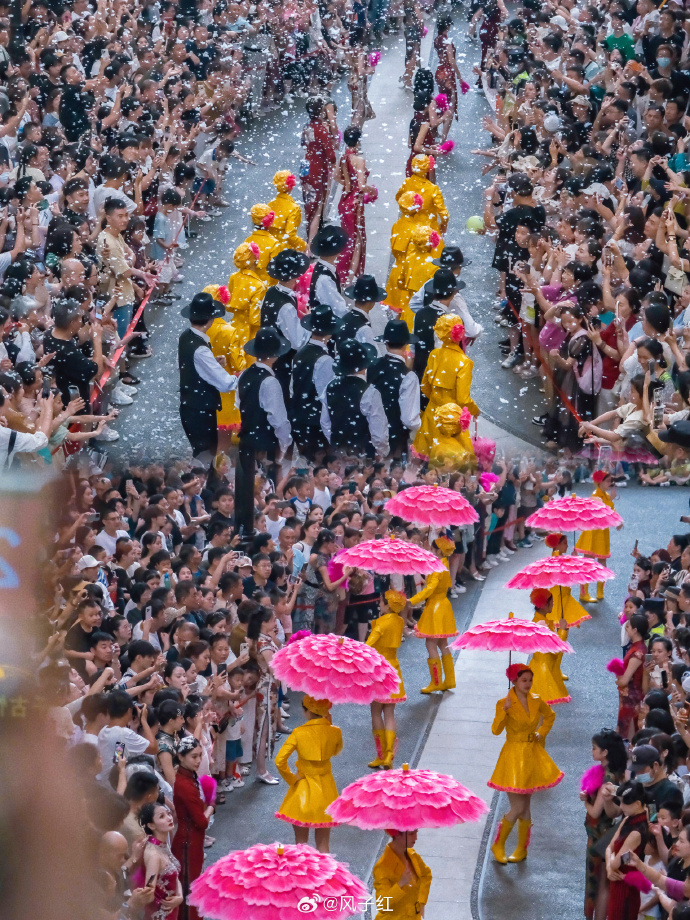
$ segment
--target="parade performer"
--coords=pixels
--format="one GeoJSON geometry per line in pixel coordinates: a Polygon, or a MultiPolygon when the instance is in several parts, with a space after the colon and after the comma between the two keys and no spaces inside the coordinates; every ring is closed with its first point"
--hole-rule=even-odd
{"type": "Polygon", "coordinates": [[[312,307],[315,303],[328,304],[338,318],[344,317],[348,311],[348,307],[342,293],[341,283],[336,270],[336,264],[339,256],[347,246],[349,238],[347,233],[340,226],[328,225],[321,228],[311,241],[310,248],[312,255],[316,256],[317,260],[314,264],[310,281],[309,302],[312,307]]]}
{"type": "Polygon", "coordinates": [[[432,878],[430,869],[412,848],[417,838],[417,831],[399,831],[392,829],[385,831],[392,839],[372,870],[377,903],[382,905],[381,909],[376,915],[375,920],[385,920],[390,917],[399,920],[415,920],[424,914],[424,910],[429,894],[432,878]]]}
{"type": "MultiPolygon", "coordinates": [[[[547,705],[552,705],[570,702],[571,698],[567,691],[561,674],[559,653],[551,653],[535,652],[532,656],[529,666],[533,674],[532,692],[539,696],[547,705]]],[[[539,588],[533,590],[530,595],[530,601],[535,607],[533,622],[545,624],[551,631],[556,631],[556,626],[550,618],[553,607],[553,598],[549,590],[539,588]]],[[[567,626],[564,620],[560,621],[559,636],[563,629],[567,637],[567,626]]]]}
{"type": "MultiPolygon", "coordinates": [[[[423,305],[414,312],[414,333],[418,340],[415,346],[413,368],[421,382],[426,369],[429,357],[435,346],[436,337],[434,331],[435,326],[440,317],[451,312],[450,305],[457,291],[459,282],[451,270],[439,268],[421,290],[425,292],[423,305]]],[[[426,408],[427,400],[423,397],[422,408],[426,408]]]]}
{"type": "MultiPolygon", "coordinates": [[[[429,358],[420,389],[429,401],[423,414],[421,427],[414,441],[414,448],[420,454],[428,457],[437,437],[437,423],[433,412],[440,406],[452,402],[463,408],[467,407],[472,416],[477,417],[481,412],[470,396],[472,378],[473,362],[465,354],[460,344],[464,331],[464,327],[459,317],[448,313],[439,319],[434,328],[435,333],[441,341],[441,347],[433,350],[429,358]]],[[[474,453],[468,432],[462,432],[461,440],[468,453],[474,458],[474,453]]]]}
{"type": "MultiPolygon", "coordinates": [[[[398,285],[402,270],[403,263],[414,229],[427,223],[425,215],[420,213],[425,201],[420,194],[411,191],[405,193],[399,197],[398,204],[401,214],[392,227],[390,243],[393,256],[395,261],[388,278],[386,289],[386,305],[394,309],[403,307],[402,299],[402,290],[398,285]]],[[[443,240],[439,237],[438,246],[430,252],[434,259],[439,257],[443,250],[443,240]]]]}
{"type": "MultiPolygon", "coordinates": [[[[609,528],[583,531],[575,544],[575,552],[595,558],[603,565],[610,556],[610,539],[609,528]]],[[[608,507],[614,509],[615,486],[612,474],[603,470],[597,470],[591,475],[596,487],[591,497],[602,502],[608,507]],[[614,495],[610,494],[614,489],[614,495]]],[[[589,603],[604,600],[604,582],[596,582],[596,598],[592,598],[589,594],[587,585],[582,585],[580,592],[580,602],[589,603]]]]}
{"type": "Polygon", "coordinates": [[[425,218],[425,222],[437,230],[442,236],[446,232],[449,221],[449,213],[447,209],[441,192],[437,185],[427,178],[430,170],[433,166],[433,157],[421,154],[413,158],[411,166],[413,174],[404,180],[396,195],[397,202],[403,194],[409,191],[419,194],[423,198],[423,203],[420,213],[425,218]]]}
{"type": "MultiPolygon", "coordinates": [[[[568,628],[578,626],[591,618],[590,614],[573,598],[569,587],[556,586],[550,589],[553,599],[553,610],[549,617],[552,622],[558,623],[562,618],[566,623],[568,628]]],[[[567,537],[561,533],[548,533],[545,539],[545,545],[552,550],[552,556],[564,555],[568,548],[567,537]]]]}
{"type": "Polygon", "coordinates": [[[433,261],[432,252],[438,245],[440,237],[437,231],[425,224],[417,227],[412,231],[412,236],[402,263],[398,286],[401,292],[399,297],[400,311],[400,317],[407,322],[409,330],[413,332],[414,317],[409,307],[409,303],[413,295],[436,273],[437,269],[433,261]]]}
{"type": "Polygon", "coordinates": [[[346,288],[343,293],[348,298],[354,301],[354,305],[342,319],[337,333],[335,337],[336,345],[340,345],[342,341],[353,338],[365,345],[370,347],[379,355],[379,347],[376,340],[369,316],[376,303],[381,302],[385,297],[385,292],[378,284],[375,278],[371,275],[361,275],[354,283],[346,288]]]}
{"type": "Polygon", "coordinates": [[[408,602],[406,595],[394,590],[388,590],[380,602],[380,615],[373,623],[366,644],[377,650],[396,670],[400,678],[398,690],[387,700],[379,700],[371,703],[372,728],[377,754],[374,760],[367,765],[371,768],[391,769],[396,748],[396,733],[395,704],[407,700],[400,666],[397,655],[401,643],[405,622],[401,614],[408,602]]]}
{"type": "Polygon", "coordinates": [[[526,859],[532,824],[530,807],[532,794],[559,784],[564,776],[545,750],[544,741],[554,723],[555,713],[538,695],[532,692],[533,675],[530,666],[515,662],[505,672],[513,686],[507,696],[496,703],[496,713],[492,728],[493,735],[500,735],[505,728],[507,738],[488,786],[507,793],[510,807],[499,823],[497,836],[491,849],[496,861],[502,864],[526,859]],[[518,845],[510,857],[506,856],[505,845],[516,821],[518,822],[518,845]]]}
{"type": "Polygon", "coordinates": [[[204,462],[211,462],[218,451],[218,427],[217,414],[222,408],[220,393],[232,393],[237,388],[238,380],[224,369],[225,358],[219,363],[211,348],[208,333],[216,318],[226,316],[222,303],[214,301],[210,293],[200,293],[195,295],[190,304],[181,311],[181,315],[188,319],[191,327],[180,335],[178,346],[178,364],[180,379],[180,419],[194,456],[204,462]]]}
{"type": "Polygon", "coordinates": [[[424,588],[409,600],[412,608],[426,600],[424,609],[415,629],[415,635],[425,639],[428,656],[428,664],[431,678],[430,683],[420,691],[426,693],[454,689],[456,685],[453,657],[448,647],[448,639],[457,635],[457,629],[451,604],[447,595],[452,586],[448,565],[448,559],[455,551],[455,543],[444,536],[439,536],[433,541],[432,550],[443,560],[444,572],[432,573],[427,576],[424,588]]]}
{"type": "Polygon", "coordinates": [[[312,239],[319,228],[329,191],[332,172],[337,160],[333,137],[326,123],[323,100],[318,97],[310,97],[306,103],[306,110],[310,120],[302,133],[301,143],[305,150],[305,159],[302,164],[300,171],[308,239],[312,239]]]}
{"type": "Polygon", "coordinates": [[[466,407],[462,408],[454,403],[447,403],[434,409],[434,417],[436,425],[436,433],[435,442],[429,451],[428,462],[430,467],[449,472],[455,472],[462,468],[473,465],[475,461],[474,453],[467,450],[467,440],[466,435],[472,416],[466,407]]]}
{"type": "Polygon", "coordinates": [[[339,796],[331,769],[330,759],[339,754],[343,746],[341,730],[332,724],[330,715],[331,703],[327,700],[317,700],[305,694],[302,701],[306,722],[293,730],[275,757],[276,768],[290,787],[280,807],[275,816],[293,825],[296,844],[307,844],[309,839],[309,828],[315,828],[315,847],[321,852],[329,852],[330,829],[335,825],[327,813],[328,806],[339,796]],[[296,768],[298,772],[293,773],[288,762],[295,751],[297,755],[296,768]]]}
{"type": "Polygon", "coordinates": [[[306,242],[297,235],[301,224],[302,216],[301,209],[291,196],[297,181],[295,175],[288,170],[281,170],[274,175],[273,183],[277,191],[276,197],[268,203],[268,207],[274,212],[274,219],[269,229],[276,239],[276,248],[274,255],[283,250],[289,248],[303,253],[306,249],[306,242]]]}
{"type": "Polygon", "coordinates": [[[341,284],[364,273],[366,258],[366,236],[364,208],[367,198],[372,201],[377,193],[374,187],[368,185],[369,172],[360,148],[361,130],[355,127],[349,127],[344,132],[345,151],[340,162],[339,171],[343,189],[338,205],[341,225],[348,235],[348,243],[338,258],[337,271],[341,284]]]}
{"type": "MultiPolygon", "coordinates": [[[[439,65],[435,73],[435,77],[440,93],[445,94],[450,112],[458,121],[458,83],[462,83],[462,78],[457,63],[457,53],[454,44],[447,34],[453,21],[447,16],[442,16],[438,18],[437,29],[437,34],[434,40],[434,47],[438,55],[439,65]]],[[[450,127],[451,119],[449,118],[446,123],[442,141],[446,140],[450,127]]]]}
{"type": "Polygon", "coordinates": [[[329,353],[329,341],[338,328],[339,322],[328,305],[315,304],[302,321],[302,326],[311,333],[308,342],[295,352],[292,364],[291,397],[291,421],[293,438],[301,454],[312,460],[317,451],[326,449],[328,445],[322,431],[320,422],[323,396],[328,385],[334,377],[333,359],[329,353]]]}
{"type": "Polygon", "coordinates": [[[258,267],[261,251],[256,243],[242,243],[235,250],[233,258],[237,271],[230,275],[227,284],[229,299],[225,304],[227,312],[232,314],[232,324],[241,345],[254,338],[260,325],[260,307],[267,290],[267,284],[262,278],[258,267]]]}
{"type": "MultiPolygon", "coordinates": [[[[231,374],[239,375],[251,362],[244,352],[245,339],[238,335],[235,325],[222,316],[218,316],[214,320],[207,333],[214,356],[224,358],[226,371],[231,374]]],[[[240,414],[236,407],[235,391],[221,393],[221,408],[217,414],[218,431],[238,432],[240,427],[240,414]]],[[[204,288],[204,293],[210,293],[214,300],[226,306],[229,301],[228,288],[211,285],[204,288]]]]}
{"type": "MultiPolygon", "coordinates": [[[[473,344],[474,340],[482,333],[483,329],[482,325],[474,320],[464,298],[460,292],[466,287],[465,281],[460,278],[463,268],[472,264],[471,260],[466,260],[459,246],[452,244],[447,244],[440,257],[434,260],[434,264],[440,268],[451,269],[457,283],[456,291],[446,311],[460,316],[465,327],[465,344],[473,344]]],[[[416,315],[433,297],[433,277],[414,294],[409,303],[410,310],[416,315]]]]}
{"type": "Polygon", "coordinates": [[[276,282],[269,278],[266,269],[269,262],[277,252],[277,241],[270,229],[275,218],[275,214],[267,204],[261,203],[254,205],[250,211],[250,215],[253,227],[252,231],[244,242],[250,245],[254,243],[260,249],[255,270],[263,282],[268,286],[276,282]]]}
{"type": "Polygon", "coordinates": [[[408,450],[409,441],[413,439],[421,424],[420,409],[420,386],[416,374],[408,367],[406,356],[410,344],[416,342],[416,337],[411,335],[405,322],[395,319],[388,322],[381,337],[386,347],[386,354],[375,361],[370,367],[367,374],[368,382],[374,385],[380,392],[388,423],[389,448],[391,457],[399,457],[408,450]]]}

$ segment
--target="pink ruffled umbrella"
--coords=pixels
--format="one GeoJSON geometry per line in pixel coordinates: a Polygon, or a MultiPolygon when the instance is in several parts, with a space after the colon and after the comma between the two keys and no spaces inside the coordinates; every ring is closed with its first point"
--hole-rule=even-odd
{"type": "Polygon", "coordinates": [[[277,679],[285,682],[290,688],[307,694],[317,699],[327,699],[334,703],[355,703],[369,705],[372,701],[389,698],[399,688],[399,677],[396,671],[379,652],[363,643],[341,636],[320,634],[309,635],[280,649],[272,658],[272,670],[277,679]]]}
{"type": "Polygon", "coordinates": [[[337,554],[340,564],[347,567],[364,569],[380,574],[429,574],[433,572],[442,572],[444,568],[443,562],[432,553],[412,543],[390,538],[390,539],[366,541],[337,554]]]}
{"type": "Polygon", "coordinates": [[[471,504],[459,493],[453,490],[437,486],[421,485],[405,489],[386,502],[386,509],[390,514],[398,516],[409,522],[422,526],[441,527],[459,527],[477,522],[479,518],[471,504]]]}
{"type": "Polygon", "coordinates": [[[192,884],[188,902],[211,920],[296,920],[306,913],[314,920],[348,917],[361,912],[360,902],[366,902],[369,896],[365,886],[329,854],[321,853],[306,845],[257,844],[245,850],[231,852],[206,869],[192,884]]]}
{"type": "Polygon", "coordinates": [[[506,583],[505,587],[512,589],[528,589],[541,588],[550,589],[557,586],[568,587],[597,581],[601,582],[614,578],[615,574],[610,570],[592,559],[581,556],[562,555],[543,558],[529,564],[506,583]]]}
{"type": "Polygon", "coordinates": [[[451,643],[451,648],[458,649],[517,652],[527,654],[536,652],[551,653],[574,653],[573,649],[568,642],[561,639],[544,624],[514,617],[511,612],[507,620],[491,620],[473,627],[451,643]]]}
{"type": "Polygon", "coordinates": [[[339,824],[349,824],[364,829],[384,829],[391,828],[401,831],[445,827],[478,820],[489,810],[483,800],[476,796],[450,776],[423,769],[410,770],[408,764],[403,764],[402,768],[373,773],[357,780],[346,787],[328,809],[329,816],[339,824]]]}
{"type": "Polygon", "coordinates": [[[610,528],[619,526],[624,522],[617,512],[598,500],[584,497],[573,496],[552,500],[528,517],[525,523],[527,527],[550,531],[584,531],[610,528]]]}

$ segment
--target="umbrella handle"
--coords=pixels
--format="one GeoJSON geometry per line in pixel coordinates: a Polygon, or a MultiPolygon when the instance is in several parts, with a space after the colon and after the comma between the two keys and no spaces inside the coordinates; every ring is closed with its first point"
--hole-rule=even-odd
{"type": "MultiPolygon", "coordinates": [[[[508,671],[510,672],[510,668],[512,663],[512,650],[509,650],[509,667],[508,671]]],[[[508,677],[508,691],[510,691],[511,685],[510,679],[508,677]]]]}

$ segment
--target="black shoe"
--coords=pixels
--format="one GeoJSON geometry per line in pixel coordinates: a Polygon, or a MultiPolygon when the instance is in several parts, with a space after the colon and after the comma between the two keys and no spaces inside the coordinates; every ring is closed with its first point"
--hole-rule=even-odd
{"type": "Polygon", "coordinates": [[[546,413],[540,416],[536,416],[532,418],[532,423],[537,426],[543,426],[548,418],[548,414],[546,413]]]}
{"type": "Polygon", "coordinates": [[[509,338],[505,338],[507,339],[502,340],[498,343],[500,348],[506,348],[510,349],[511,347],[511,342],[509,338]]]}

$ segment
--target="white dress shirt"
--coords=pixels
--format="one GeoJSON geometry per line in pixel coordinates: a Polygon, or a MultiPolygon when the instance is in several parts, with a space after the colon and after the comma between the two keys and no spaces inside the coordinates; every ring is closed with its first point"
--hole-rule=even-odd
{"type": "MultiPolygon", "coordinates": [[[[464,298],[458,291],[448,307],[436,301],[434,301],[438,307],[442,308],[444,312],[453,313],[460,316],[465,327],[465,333],[468,338],[475,338],[479,336],[483,330],[483,326],[475,321],[471,315],[464,298]]],[[[430,292],[433,283],[433,279],[429,279],[423,287],[414,294],[410,301],[409,305],[412,312],[416,314],[424,305],[424,298],[427,288],[430,292]]]]}
{"type": "MultiPolygon", "coordinates": [[[[281,452],[285,453],[292,442],[291,426],[288,418],[282,389],[271,367],[261,361],[257,361],[256,365],[268,371],[269,375],[262,380],[259,390],[259,405],[265,412],[278,440],[281,452]]],[[[236,408],[240,410],[240,395],[238,390],[236,397],[236,408]]]]}
{"type": "MultiPolygon", "coordinates": [[[[332,357],[328,354],[326,342],[322,340],[312,337],[310,340],[311,343],[323,349],[324,354],[317,359],[314,366],[313,376],[313,380],[317,395],[320,400],[323,400],[326,388],[335,375],[333,369],[334,362],[332,357]]],[[[292,393],[292,380],[291,382],[291,395],[292,393]]]]}
{"type": "Polygon", "coordinates": [[[334,266],[319,258],[318,262],[326,269],[327,273],[319,276],[316,281],[315,290],[316,301],[330,306],[334,313],[338,318],[342,318],[348,312],[348,307],[345,299],[338,289],[336,282],[336,271],[334,266]]]}
{"type": "Polygon", "coordinates": [[[296,305],[296,296],[293,291],[277,283],[276,288],[290,295],[291,301],[283,305],[280,310],[277,317],[277,326],[283,336],[287,339],[294,350],[301,348],[309,340],[309,331],[304,328],[301,324],[299,318],[296,305]]]}
{"type": "Polygon", "coordinates": [[[360,327],[355,334],[355,340],[363,344],[372,346],[376,351],[377,355],[381,357],[385,355],[386,351],[384,344],[376,341],[374,332],[369,315],[366,311],[362,310],[356,306],[352,306],[352,312],[357,312],[366,318],[366,324],[360,327]]]}
{"type": "Polygon", "coordinates": [[[194,354],[194,367],[196,372],[204,381],[222,392],[230,392],[235,390],[237,386],[237,377],[230,375],[218,362],[211,350],[209,337],[198,329],[192,327],[192,331],[208,343],[208,347],[199,347],[194,354]]]}
{"type": "Polygon", "coordinates": [[[0,425],[0,473],[8,470],[16,453],[35,452],[47,446],[49,440],[41,430],[33,434],[21,432],[15,432],[14,444],[10,452],[10,441],[12,437],[12,430],[0,425]]]}
{"type": "MultiPolygon", "coordinates": [[[[377,453],[384,457],[389,454],[388,422],[385,412],[380,392],[373,385],[369,385],[363,394],[360,403],[360,410],[367,420],[369,428],[369,437],[377,453]]],[[[326,399],[322,401],[321,426],[326,439],[330,442],[331,436],[331,421],[326,399]]],[[[365,372],[351,375],[365,378],[365,372]]]]}
{"type": "MultiPolygon", "coordinates": [[[[421,427],[420,385],[417,375],[412,372],[408,372],[401,382],[398,401],[400,406],[402,423],[413,435],[421,427]]],[[[400,355],[389,352],[390,357],[405,364],[405,359],[400,355]]]]}

